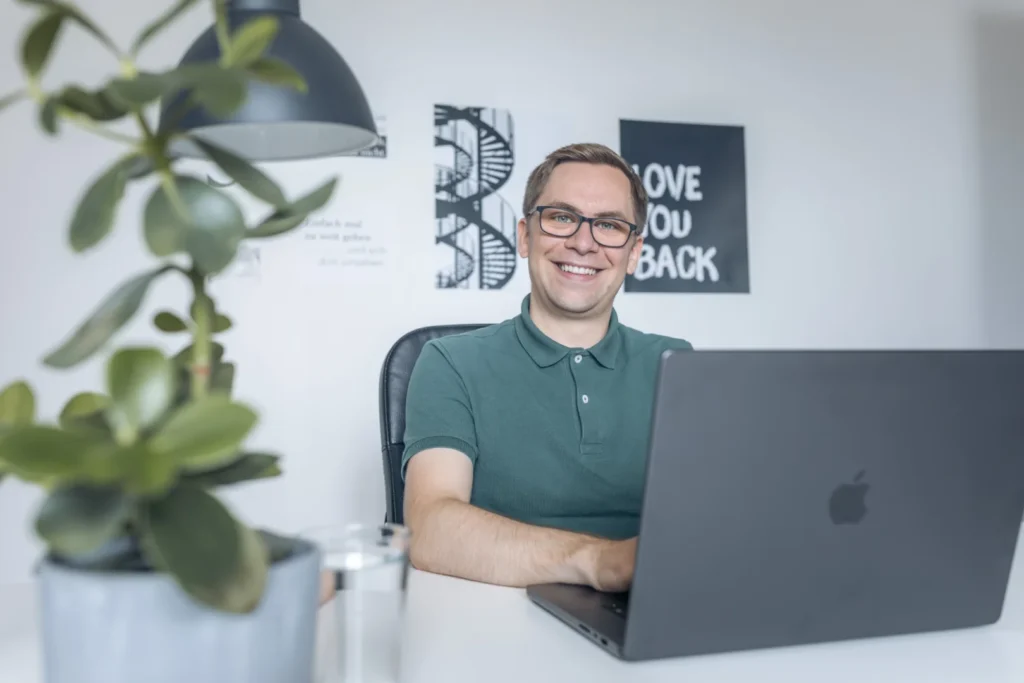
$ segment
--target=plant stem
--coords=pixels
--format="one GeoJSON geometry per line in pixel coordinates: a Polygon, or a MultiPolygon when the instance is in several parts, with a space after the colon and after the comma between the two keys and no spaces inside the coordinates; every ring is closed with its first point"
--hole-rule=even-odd
{"type": "Polygon", "coordinates": [[[128,144],[137,147],[140,145],[140,141],[132,137],[111,131],[98,124],[92,120],[84,116],[63,107],[59,107],[58,110],[60,116],[69,120],[84,130],[95,134],[106,139],[123,144],[128,144]]]}
{"type": "Polygon", "coordinates": [[[184,221],[191,222],[191,215],[180,194],[169,165],[166,160],[161,159],[158,172],[163,189],[175,210],[184,221]]]}
{"type": "Polygon", "coordinates": [[[230,41],[229,28],[227,20],[227,15],[226,0],[214,0],[215,10],[215,29],[221,54],[221,61],[228,59],[230,46],[230,41]]]}
{"type": "Polygon", "coordinates": [[[210,299],[205,290],[205,282],[203,274],[193,268],[188,274],[192,282],[195,295],[193,310],[193,315],[195,323],[193,337],[193,350],[191,370],[192,379],[191,386],[192,399],[198,399],[204,397],[208,392],[211,370],[211,362],[213,307],[210,299]]]}
{"type": "Polygon", "coordinates": [[[28,88],[24,88],[11,92],[7,93],[0,97],[0,111],[9,106],[17,102],[21,99],[29,95],[28,88]]]}
{"type": "Polygon", "coordinates": [[[138,68],[135,61],[135,56],[130,54],[125,54],[119,61],[120,70],[123,76],[127,78],[134,78],[138,76],[138,68]]]}
{"type": "Polygon", "coordinates": [[[134,117],[138,123],[143,133],[145,139],[147,143],[151,143],[155,141],[155,137],[149,123],[141,111],[137,110],[133,112],[134,117]]]}
{"type": "Polygon", "coordinates": [[[144,147],[149,155],[160,178],[161,184],[175,210],[184,221],[191,221],[191,216],[177,188],[170,163],[163,151],[163,145],[154,133],[145,117],[141,111],[135,111],[134,116],[142,131],[144,138],[144,147]]]}

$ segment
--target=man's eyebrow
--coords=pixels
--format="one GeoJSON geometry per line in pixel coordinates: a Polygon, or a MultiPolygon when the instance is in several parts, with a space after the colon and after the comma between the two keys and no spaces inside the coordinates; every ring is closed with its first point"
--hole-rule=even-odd
{"type": "Polygon", "coordinates": [[[553,201],[548,205],[555,207],[569,210],[578,213],[582,213],[578,208],[571,204],[567,202],[561,201],[553,201]]]}
{"type": "MultiPolygon", "coordinates": [[[[598,213],[593,217],[598,218],[618,218],[630,222],[631,219],[619,211],[604,211],[598,213]]],[[[553,201],[548,205],[569,210],[579,214],[583,214],[583,212],[573,205],[567,202],[561,201],[553,201]]]]}
{"type": "Polygon", "coordinates": [[[621,212],[617,211],[603,211],[605,212],[600,212],[594,217],[601,218],[617,218],[631,223],[631,219],[621,212]]]}

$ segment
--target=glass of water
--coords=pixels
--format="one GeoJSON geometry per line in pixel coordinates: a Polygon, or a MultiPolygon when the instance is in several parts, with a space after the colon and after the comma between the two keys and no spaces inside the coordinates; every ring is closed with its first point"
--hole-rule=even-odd
{"type": "Polygon", "coordinates": [[[304,536],[321,548],[325,581],[329,576],[334,589],[333,594],[321,607],[320,640],[325,651],[319,662],[324,674],[317,678],[325,683],[398,683],[400,678],[401,640],[403,628],[408,568],[409,530],[401,525],[386,524],[368,525],[354,524],[349,526],[324,527],[310,530],[304,536]]]}

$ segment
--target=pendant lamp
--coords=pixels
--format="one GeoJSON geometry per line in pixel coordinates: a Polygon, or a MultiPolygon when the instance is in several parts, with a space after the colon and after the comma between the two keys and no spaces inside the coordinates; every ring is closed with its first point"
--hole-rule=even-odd
{"type": "MultiPolygon", "coordinates": [[[[200,107],[193,108],[180,124],[181,129],[252,161],[275,161],[349,155],[377,143],[378,136],[372,113],[361,86],[350,68],[329,42],[301,19],[299,0],[227,0],[228,24],[231,30],[260,15],[272,15],[278,20],[279,31],[265,55],[285,61],[303,77],[307,85],[307,92],[250,80],[248,100],[228,119],[217,119],[200,107]]],[[[216,61],[221,56],[215,27],[209,27],[186,51],[181,64],[216,61]]],[[[172,145],[173,155],[204,159],[204,154],[185,139],[172,145]]],[[[174,101],[163,102],[162,118],[174,105],[174,101]]]]}

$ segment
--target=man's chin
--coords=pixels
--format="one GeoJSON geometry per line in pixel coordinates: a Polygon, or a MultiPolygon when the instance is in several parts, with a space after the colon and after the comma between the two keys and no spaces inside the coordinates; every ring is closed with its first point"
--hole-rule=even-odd
{"type": "Polygon", "coordinates": [[[556,275],[553,279],[542,277],[537,280],[542,283],[543,297],[551,307],[569,317],[580,318],[595,314],[606,309],[606,300],[608,293],[607,283],[602,280],[609,274],[602,272],[595,281],[589,282],[572,281],[560,278],[556,275]]]}
{"type": "Polygon", "coordinates": [[[552,303],[560,310],[567,314],[574,316],[584,316],[593,312],[600,307],[601,300],[599,295],[595,294],[589,294],[585,296],[560,294],[552,297],[552,303]]]}

